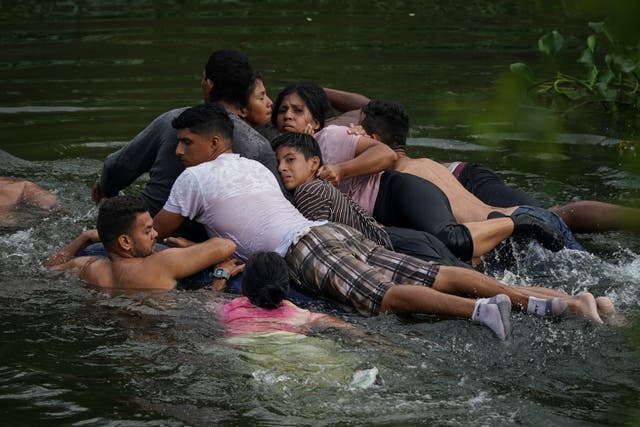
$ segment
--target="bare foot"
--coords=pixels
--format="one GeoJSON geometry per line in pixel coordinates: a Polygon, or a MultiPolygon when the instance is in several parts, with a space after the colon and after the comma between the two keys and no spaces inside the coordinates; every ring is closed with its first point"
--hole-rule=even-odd
{"type": "Polygon", "coordinates": [[[598,307],[595,299],[591,293],[587,292],[565,298],[567,306],[566,314],[581,316],[594,321],[597,323],[603,323],[603,322],[598,313],[598,307]]]}
{"type": "Polygon", "coordinates": [[[616,310],[610,298],[604,296],[600,296],[595,298],[596,303],[599,314],[604,316],[608,316],[616,312],[616,310]]]}

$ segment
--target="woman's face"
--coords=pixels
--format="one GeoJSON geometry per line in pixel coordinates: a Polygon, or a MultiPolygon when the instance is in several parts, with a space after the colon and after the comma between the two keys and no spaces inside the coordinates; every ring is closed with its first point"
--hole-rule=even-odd
{"type": "Polygon", "coordinates": [[[277,112],[276,121],[278,129],[283,132],[293,132],[308,133],[309,128],[316,132],[320,126],[318,121],[312,117],[311,113],[303,99],[296,93],[292,93],[283,97],[282,102],[277,112]]]}
{"type": "Polygon", "coordinates": [[[257,78],[254,90],[250,96],[248,103],[243,112],[243,118],[252,126],[260,126],[265,125],[271,121],[273,103],[266,93],[266,89],[262,80],[257,78]]]}

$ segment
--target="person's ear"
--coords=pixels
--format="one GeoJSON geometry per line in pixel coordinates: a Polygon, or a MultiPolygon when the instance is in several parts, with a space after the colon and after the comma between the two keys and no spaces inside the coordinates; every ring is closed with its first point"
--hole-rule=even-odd
{"type": "Polygon", "coordinates": [[[132,239],[127,234],[123,234],[119,236],[117,240],[119,245],[123,250],[127,251],[131,249],[132,247],[132,239]]]}
{"type": "Polygon", "coordinates": [[[248,108],[246,107],[242,107],[237,114],[237,115],[245,121],[249,114],[248,108]]]}
{"type": "Polygon", "coordinates": [[[213,90],[214,86],[214,84],[212,80],[208,78],[206,78],[203,83],[203,88],[205,92],[207,97],[207,101],[210,99],[212,90],[213,90]]]}
{"type": "Polygon", "coordinates": [[[379,134],[375,133],[374,133],[370,135],[371,138],[375,140],[380,142],[384,142],[382,138],[379,134]]]}
{"type": "Polygon", "coordinates": [[[320,130],[320,123],[317,119],[313,118],[311,123],[315,132],[316,132],[320,130]]]}
{"type": "Polygon", "coordinates": [[[320,159],[318,156],[314,156],[308,161],[310,161],[310,165],[311,169],[314,174],[316,173],[320,166],[320,159]]]}

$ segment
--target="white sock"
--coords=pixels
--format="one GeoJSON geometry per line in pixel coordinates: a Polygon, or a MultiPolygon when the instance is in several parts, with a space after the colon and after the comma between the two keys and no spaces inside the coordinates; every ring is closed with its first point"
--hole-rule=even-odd
{"type": "Polygon", "coordinates": [[[472,316],[472,320],[483,324],[490,328],[500,340],[505,340],[509,338],[510,332],[510,317],[511,304],[509,298],[502,293],[491,298],[478,299],[475,304],[474,310],[472,316]]]}
{"type": "Polygon", "coordinates": [[[526,313],[544,317],[556,317],[561,315],[565,311],[567,304],[562,298],[550,298],[546,299],[534,297],[529,297],[527,309],[526,313]]]}

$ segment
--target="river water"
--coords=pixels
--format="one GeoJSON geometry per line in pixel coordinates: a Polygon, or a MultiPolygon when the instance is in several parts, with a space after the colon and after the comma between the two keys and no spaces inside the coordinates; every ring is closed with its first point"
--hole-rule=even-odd
{"type": "MultiPolygon", "coordinates": [[[[591,254],[563,251],[553,254],[532,245],[521,253],[515,266],[497,277],[511,284],[543,284],[572,293],[585,290],[610,296],[620,311],[615,320],[599,327],[577,319],[553,323],[514,313],[512,341],[500,345],[489,331],[466,320],[426,316],[364,318],[344,312],[335,313],[365,331],[364,339],[332,331],[297,340],[278,337],[244,342],[225,339],[210,305],[233,297],[204,290],[161,293],[112,293],[96,290],[65,274],[44,271],[40,261],[85,228],[94,226],[96,211],[88,195],[104,158],[147,125],[150,120],[168,109],[200,102],[199,77],[207,56],[215,49],[230,47],[243,50],[263,73],[272,98],[287,82],[302,79],[404,103],[412,118],[412,152],[442,161],[473,160],[492,166],[507,180],[552,205],[582,198],[639,206],[638,119],[592,114],[567,118],[555,142],[542,142],[505,128],[497,143],[490,144],[465,121],[471,111],[489,106],[495,80],[516,60],[536,64],[535,44],[539,35],[556,28],[583,35],[585,22],[557,7],[544,14],[539,2],[320,2],[312,6],[285,0],[261,2],[127,2],[121,1],[5,2],[0,12],[2,56],[0,60],[0,174],[33,180],[59,194],[67,210],[53,214],[22,209],[16,212],[17,225],[0,228],[0,413],[3,425],[112,425],[116,426],[249,425],[576,425],[634,424],[640,419],[640,339],[636,325],[640,308],[640,236],[629,231],[578,235],[591,254]],[[363,390],[349,385],[355,370],[378,368],[385,386],[363,390]],[[439,106],[451,100],[458,101],[443,114],[439,106]]],[[[141,188],[140,181],[127,191],[133,194],[141,188]]]]}

